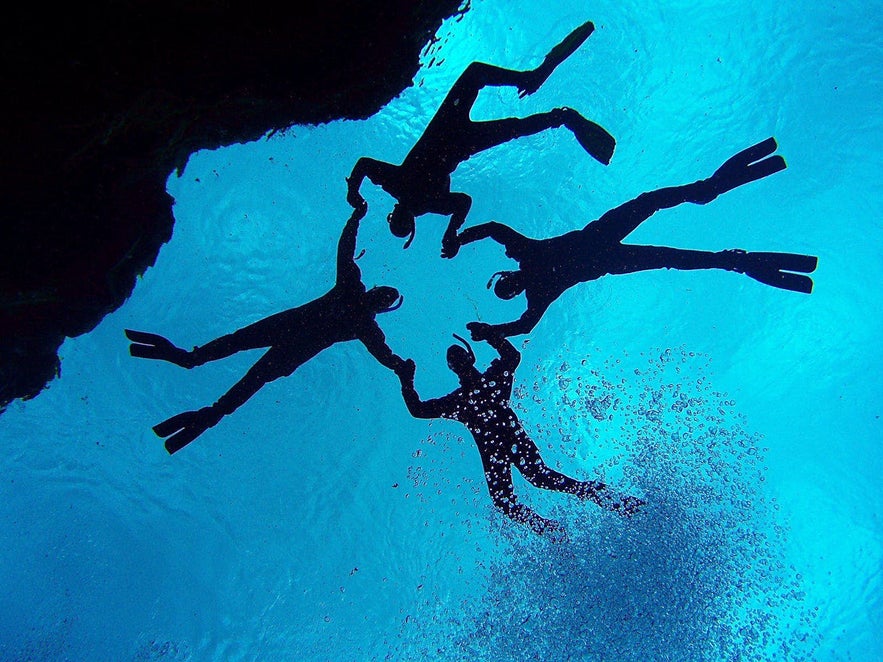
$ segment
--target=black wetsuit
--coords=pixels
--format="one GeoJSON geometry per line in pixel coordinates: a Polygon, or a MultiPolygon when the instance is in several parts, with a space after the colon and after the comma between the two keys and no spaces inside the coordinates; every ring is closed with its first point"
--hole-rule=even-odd
{"type": "Polygon", "coordinates": [[[361,273],[353,258],[359,221],[365,209],[358,209],[348,220],[338,243],[336,283],[326,294],[304,305],[278,313],[189,351],[175,347],[162,337],[135,331],[126,332],[133,341],[129,351],[135,356],[165,360],[189,368],[227,357],[237,352],[260,348],[268,348],[262,357],[215,404],[196,411],[184,412],[153,427],[160,437],[167,437],[166,448],[170,453],[179,450],[226,415],[231,414],[270,381],[290,375],[302,364],[336,343],[359,340],[381,364],[391,369],[397,369],[403,361],[386,345],[384,334],[374,319],[378,310],[373,308],[361,279],[361,273]]]}
{"type": "Polygon", "coordinates": [[[471,196],[461,192],[451,192],[451,175],[460,163],[485,150],[521,137],[564,125],[571,130],[589,153],[603,163],[608,164],[616,142],[604,129],[569,108],[561,108],[520,118],[508,118],[485,121],[472,121],[470,111],[481,89],[487,86],[514,86],[526,93],[531,93],[547,78],[558,64],[575,51],[593,29],[592,23],[586,23],[575,30],[549,53],[541,66],[532,71],[516,71],[480,62],[472,62],[457,80],[418,140],[399,166],[367,157],[358,159],[348,180],[350,203],[360,199],[359,187],[366,176],[405,206],[413,217],[429,213],[452,216],[445,234],[444,257],[451,257],[456,253],[455,232],[463,223],[471,205],[471,196]]]}
{"type": "Polygon", "coordinates": [[[526,433],[510,404],[515,370],[520,361],[520,354],[511,343],[500,336],[491,334],[487,341],[500,353],[483,374],[471,367],[469,376],[461,376],[461,387],[443,397],[422,401],[414,388],[413,375],[402,376],[402,393],[410,413],[416,418],[444,418],[457,421],[465,425],[472,435],[480,454],[489,491],[493,504],[510,518],[526,524],[538,533],[559,528],[557,523],[544,518],[517,501],[513,488],[512,467],[516,469],[535,487],[573,494],[582,499],[591,500],[606,508],[630,514],[641,502],[631,498],[614,498],[604,484],[598,481],[579,481],[551,469],[543,460],[536,445],[526,433]]]}
{"type": "Polygon", "coordinates": [[[505,254],[520,263],[518,272],[527,300],[527,309],[518,320],[488,327],[505,336],[527,333],[533,329],[551,303],[572,286],[606,276],[666,268],[682,270],[719,269],[737,271],[774,287],[807,293],[812,291],[812,279],[788,271],[811,272],[816,268],[817,257],[789,253],[747,252],[739,250],[713,252],[666,247],[624,244],[623,240],[642,223],[658,211],[685,203],[706,204],[722,193],[786,168],[781,156],[766,157],[776,148],[775,140],[770,138],[731,157],[711,178],[680,186],[669,187],[643,193],[634,199],[607,212],[581,229],[546,239],[528,238],[505,225],[494,221],[467,228],[458,236],[459,243],[466,244],[488,237],[505,246],[505,254]]]}

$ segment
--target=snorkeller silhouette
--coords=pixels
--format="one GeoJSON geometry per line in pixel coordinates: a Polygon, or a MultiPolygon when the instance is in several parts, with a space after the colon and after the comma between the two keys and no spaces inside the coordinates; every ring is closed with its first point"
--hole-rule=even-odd
{"type": "Polygon", "coordinates": [[[395,288],[381,285],[367,290],[361,280],[361,273],[353,258],[359,221],[367,209],[362,205],[348,220],[340,237],[337,252],[337,275],[335,284],[326,294],[304,305],[278,313],[189,351],[177,347],[162,336],[127,329],[131,356],[168,361],[188,369],[247,350],[267,347],[267,351],[237,383],[211,406],[177,415],[153,427],[158,436],[167,438],[164,445],[170,454],[178,451],[239,407],[268,382],[289,375],[305,362],[336,343],[358,339],[383,366],[396,370],[404,361],[387,347],[384,334],[374,319],[376,315],[397,310],[404,300],[395,288]]]}
{"type": "Polygon", "coordinates": [[[591,156],[605,165],[609,163],[615,147],[615,139],[601,127],[570,108],[563,107],[521,118],[509,118],[477,122],[470,119],[470,111],[481,89],[490,86],[517,86],[521,98],[534,93],[560,64],[578,49],[594,30],[592,22],[586,22],[574,30],[549,52],[537,68],[527,71],[517,71],[479,62],[472,62],[454,84],[421,136],[399,166],[367,157],[359,158],[348,179],[348,202],[355,207],[365,202],[359,191],[365,176],[398,200],[387,219],[392,234],[406,239],[405,248],[412,242],[415,232],[415,217],[429,213],[451,216],[443,238],[442,257],[450,258],[457,254],[456,232],[463,224],[471,206],[471,198],[467,193],[451,191],[451,175],[461,163],[478,153],[509,141],[565,125],[591,156]]]}
{"type": "Polygon", "coordinates": [[[415,363],[409,358],[396,370],[401,382],[403,398],[410,413],[417,418],[444,418],[459,421],[467,427],[472,435],[480,454],[489,491],[494,506],[510,518],[526,525],[538,534],[549,533],[557,538],[564,535],[558,522],[543,517],[517,500],[513,486],[512,469],[517,469],[534,487],[568,493],[625,516],[633,515],[644,502],[634,497],[616,494],[601,481],[579,481],[551,469],[543,460],[536,445],[527,434],[509,403],[516,369],[521,357],[517,349],[504,337],[488,328],[482,335],[499,355],[483,373],[475,368],[476,357],[470,345],[461,336],[453,335],[462,345],[451,345],[446,352],[447,366],[459,377],[460,387],[447,396],[422,401],[414,388],[415,363]]]}
{"type": "Polygon", "coordinates": [[[790,253],[749,252],[739,249],[711,252],[664,247],[623,244],[622,240],[657,211],[688,202],[703,205],[730,190],[785,169],[787,164],[780,155],[771,156],[777,147],[775,139],[771,137],[731,157],[710,178],[685,185],[660,189],[646,193],[608,212],[582,229],[547,239],[530,239],[503,224],[493,221],[468,228],[459,235],[458,240],[463,245],[489,237],[504,246],[506,255],[519,263],[519,270],[500,271],[493,274],[487,285],[500,299],[511,299],[524,292],[527,298],[527,308],[520,318],[508,323],[475,326],[510,336],[528,333],[534,328],[550,305],[571,286],[606,276],[664,268],[681,270],[720,269],[738,272],[770,286],[802,293],[812,293],[813,281],[804,273],[811,273],[817,267],[817,257],[790,253]]]}

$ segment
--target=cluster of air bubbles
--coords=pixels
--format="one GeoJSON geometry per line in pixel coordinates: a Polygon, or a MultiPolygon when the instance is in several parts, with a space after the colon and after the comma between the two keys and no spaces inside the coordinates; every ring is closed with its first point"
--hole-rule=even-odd
{"type": "Polygon", "coordinates": [[[681,348],[607,360],[558,358],[538,366],[535,383],[525,384],[523,378],[513,394],[512,405],[540,448],[565,452],[584,477],[600,478],[619,491],[641,497],[648,503],[636,517],[623,518],[572,499],[548,513],[564,523],[570,538],[561,543],[539,537],[513,523],[495,528],[503,538],[502,549],[486,562],[486,591],[435,618],[435,629],[448,622],[446,643],[432,651],[437,659],[500,660],[604,660],[811,659],[819,643],[815,609],[805,603],[800,574],[784,562],[787,531],[777,520],[776,502],[766,494],[763,438],[751,430],[731,398],[713,388],[710,359],[681,348]]]}

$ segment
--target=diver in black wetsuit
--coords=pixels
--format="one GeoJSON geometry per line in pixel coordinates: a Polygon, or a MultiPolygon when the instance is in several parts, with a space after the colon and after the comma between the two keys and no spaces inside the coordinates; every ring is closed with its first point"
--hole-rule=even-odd
{"type": "Polygon", "coordinates": [[[404,400],[411,414],[418,418],[445,418],[461,422],[469,429],[479,450],[490,495],[495,507],[514,520],[525,524],[538,534],[559,532],[561,526],[556,522],[542,517],[528,507],[518,503],[513,489],[512,468],[516,469],[535,487],[573,494],[583,500],[590,500],[602,507],[630,517],[644,502],[634,497],[616,495],[601,481],[579,481],[555,471],[544,463],[535,444],[527,435],[509,404],[516,367],[520,361],[520,354],[508,340],[488,328],[472,335],[481,335],[500,354],[482,374],[475,367],[475,356],[471,349],[453,345],[447,349],[447,364],[458,376],[461,386],[450,394],[439,398],[421,401],[414,387],[415,364],[411,359],[405,360],[397,371],[401,381],[404,400]]]}
{"type": "Polygon", "coordinates": [[[459,164],[480,152],[520,137],[531,135],[563,125],[569,129],[587,152],[603,164],[608,164],[615,148],[615,140],[601,127],[569,108],[559,108],[522,118],[510,118],[477,122],[470,119],[470,111],[480,90],[487,86],[516,86],[521,97],[536,91],[560,63],[572,54],[594,30],[593,23],[587,22],[577,28],[551,50],[537,68],[529,71],[516,71],[480,62],[472,62],[454,84],[422,135],[399,166],[366,157],[358,159],[348,180],[348,202],[355,207],[364,200],[358,190],[366,176],[396,199],[397,203],[387,219],[394,236],[409,237],[404,247],[410,245],[415,229],[415,217],[429,213],[452,216],[443,238],[442,257],[452,258],[457,252],[456,232],[463,223],[471,205],[471,197],[464,192],[451,192],[451,175],[459,164]]]}
{"type": "Polygon", "coordinates": [[[495,273],[487,287],[497,278],[493,291],[502,299],[510,299],[525,291],[528,308],[518,320],[490,326],[471,322],[466,328],[492,330],[507,337],[530,332],[539,321],[546,310],[564,291],[578,283],[594,280],[609,274],[623,274],[662,268],[685,270],[706,269],[721,269],[739,272],[768,285],[797,292],[812,293],[813,282],[807,275],[817,267],[817,257],[807,255],[731,250],[712,252],[661,247],[623,244],[622,240],[657,211],[684,203],[706,204],[727,191],[782,170],[787,166],[781,155],[770,156],[777,146],[775,138],[769,138],[729,158],[709,179],[648,192],[610,211],[581,229],[548,239],[531,239],[500,223],[490,222],[468,228],[459,235],[458,242],[465,244],[489,237],[504,246],[506,255],[519,262],[519,270],[495,273]]]}
{"type": "Polygon", "coordinates": [[[339,342],[359,340],[382,365],[394,370],[401,367],[403,360],[386,345],[384,334],[374,319],[377,314],[393,310],[401,306],[401,297],[396,289],[384,285],[367,290],[361,280],[361,272],[354,260],[358,223],[367,210],[362,204],[348,220],[338,243],[336,284],[326,294],[304,305],[276,314],[189,351],[177,347],[161,336],[127,329],[131,356],[168,361],[189,369],[246,350],[268,347],[267,351],[242,378],[212,406],[180,414],[153,427],[159,437],[166,437],[165,448],[173,454],[242,405],[266,383],[288,375],[323,350],[339,342]]]}

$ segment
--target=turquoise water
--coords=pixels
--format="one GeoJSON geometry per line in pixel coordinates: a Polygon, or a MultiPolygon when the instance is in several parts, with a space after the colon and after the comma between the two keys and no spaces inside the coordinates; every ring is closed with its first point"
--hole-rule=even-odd
{"type": "MultiPolygon", "coordinates": [[[[876,660],[883,658],[881,436],[881,276],[883,19],[870,3],[591,3],[518,4],[487,0],[444,26],[413,86],[369,120],[292,129],[257,142],[194,155],[183,172],[168,179],[176,220],[174,235],[123,306],[91,333],[62,345],[62,376],[34,401],[13,404],[0,419],[3,453],[0,501],[0,658],[61,660],[417,660],[674,660],[763,659],[876,660]],[[522,353],[513,404],[548,462],[573,476],[604,479],[649,501],[642,516],[627,521],[561,494],[542,493],[516,478],[520,499],[568,526],[571,542],[554,545],[492,511],[474,443],[457,423],[411,419],[394,378],[355,343],[335,346],[275,383],[173,457],[149,428],[175,413],[212,404],[261,354],[253,351],[190,371],[129,357],[124,327],[157,332],[188,348],[320,295],[333,284],[336,241],[349,213],[344,178],[360,155],[400,163],[455,78],[474,59],[523,69],[534,65],[565,33],[589,18],[597,31],[533,96],[520,101],[511,89],[485,91],[475,108],[475,119],[526,114],[568,104],[607,128],[619,141],[610,167],[591,161],[564,129],[526,138],[475,157],[455,171],[452,187],[474,196],[468,224],[498,219],[536,238],[566,233],[646,190],[703,179],[734,153],[773,134],[789,169],[726,194],[707,206],[683,206],[655,214],[628,241],[710,250],[734,248],[819,255],[812,296],[773,289],[734,273],[661,271],[606,278],[573,288],[556,301],[531,335],[515,339],[522,353]]],[[[483,287],[492,272],[513,265],[488,241],[468,246],[451,262],[438,259],[444,218],[423,217],[409,251],[385,229],[390,197],[366,183],[369,210],[358,237],[365,283],[396,285],[406,297],[401,310],[378,318],[393,350],[418,362],[417,389],[424,398],[443,395],[457,386],[442,357],[452,335],[474,319],[500,323],[522,313],[524,298],[502,303],[483,287]]],[[[478,362],[485,366],[494,354],[478,342],[478,362]]]]}

